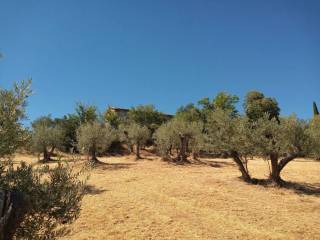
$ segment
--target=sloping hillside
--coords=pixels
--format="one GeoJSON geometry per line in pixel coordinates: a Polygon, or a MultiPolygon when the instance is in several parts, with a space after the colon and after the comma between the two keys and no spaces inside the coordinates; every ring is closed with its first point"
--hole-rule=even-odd
{"type": "MultiPolygon", "coordinates": [[[[300,159],[289,164],[283,175],[284,179],[297,183],[289,189],[260,186],[247,184],[238,179],[239,173],[231,160],[224,160],[220,159],[208,160],[203,159],[204,164],[195,164],[183,166],[172,165],[162,161],[156,157],[148,156],[148,158],[140,161],[134,161],[132,157],[120,157],[100,158],[105,163],[93,170],[87,188],[87,193],[83,201],[81,217],[69,227],[70,233],[62,239],[211,239],[320,239],[320,163],[315,161],[300,159]]],[[[261,160],[253,160],[250,165],[253,175],[262,178],[267,176],[267,164],[261,160]]]]}

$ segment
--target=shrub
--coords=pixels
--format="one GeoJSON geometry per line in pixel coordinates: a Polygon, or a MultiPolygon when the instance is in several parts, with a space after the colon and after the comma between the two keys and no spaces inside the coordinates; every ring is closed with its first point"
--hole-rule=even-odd
{"type": "Polygon", "coordinates": [[[81,202],[84,192],[83,190],[85,179],[81,180],[81,176],[83,176],[84,171],[75,172],[72,168],[67,165],[60,163],[55,167],[50,169],[48,165],[36,169],[31,166],[23,162],[17,167],[13,166],[13,162],[5,163],[2,162],[0,169],[0,188],[10,191],[20,198],[19,205],[14,204],[14,213],[9,220],[6,232],[8,237],[12,236],[18,239],[53,239],[64,233],[62,225],[74,221],[79,215],[81,202]]]}

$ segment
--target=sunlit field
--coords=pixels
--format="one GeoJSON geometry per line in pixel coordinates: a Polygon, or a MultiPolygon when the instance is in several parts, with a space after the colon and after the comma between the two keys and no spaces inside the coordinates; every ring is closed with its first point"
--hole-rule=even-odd
{"type": "MultiPolygon", "coordinates": [[[[202,159],[197,163],[181,165],[176,165],[162,161],[157,156],[143,152],[144,159],[136,161],[134,156],[106,157],[98,158],[104,163],[91,170],[91,175],[86,188],[86,194],[83,200],[80,217],[68,228],[69,233],[62,239],[236,239],[320,239],[320,162],[307,159],[298,159],[290,163],[283,172],[282,177],[291,184],[284,188],[259,185],[249,185],[239,179],[239,172],[231,159],[202,159]]],[[[268,164],[262,160],[251,160],[249,167],[253,176],[259,178],[268,178],[268,164]]],[[[23,159],[37,165],[37,158],[33,156],[17,155],[15,159],[23,159]]]]}

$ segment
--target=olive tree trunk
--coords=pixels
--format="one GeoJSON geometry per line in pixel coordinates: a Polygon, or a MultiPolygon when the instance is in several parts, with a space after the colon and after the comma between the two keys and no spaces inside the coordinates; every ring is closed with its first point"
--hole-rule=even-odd
{"type": "Polygon", "coordinates": [[[43,151],[43,161],[46,162],[50,161],[51,160],[51,156],[52,156],[55,149],[55,146],[52,146],[49,152],[46,146],[45,148],[44,146],[43,151]]]}
{"type": "Polygon", "coordinates": [[[136,147],[136,159],[141,159],[140,152],[140,142],[137,142],[136,147]]]}
{"type": "Polygon", "coordinates": [[[18,192],[15,191],[11,192],[0,190],[0,195],[4,195],[0,201],[2,200],[3,209],[0,210],[2,219],[4,225],[0,225],[0,239],[3,240],[12,240],[17,229],[23,221],[25,216],[28,211],[30,202],[24,197],[22,193],[18,192]]]}
{"type": "Polygon", "coordinates": [[[188,138],[185,136],[180,136],[180,150],[178,156],[178,161],[183,162],[185,162],[187,160],[187,156],[186,151],[187,153],[188,138]]]}
{"type": "Polygon", "coordinates": [[[237,164],[238,168],[240,171],[242,175],[242,179],[246,182],[251,183],[253,183],[253,181],[250,175],[248,170],[244,165],[239,155],[236,151],[232,151],[234,152],[231,152],[231,156],[232,156],[234,162],[237,164]]]}
{"type": "Polygon", "coordinates": [[[196,160],[198,160],[198,154],[199,156],[198,152],[194,151],[193,150],[192,156],[193,154],[193,159],[196,160]]]}
{"type": "Polygon", "coordinates": [[[47,162],[51,160],[51,158],[50,151],[49,153],[46,147],[44,147],[43,152],[43,162],[47,162]]]}
{"type": "Polygon", "coordinates": [[[298,157],[298,154],[291,154],[284,158],[279,161],[279,157],[278,154],[274,153],[270,154],[271,167],[270,180],[276,184],[279,185],[283,184],[284,182],[281,177],[281,172],[286,165],[291,161],[298,157]]]}
{"type": "Polygon", "coordinates": [[[94,145],[93,145],[90,150],[89,153],[91,157],[90,161],[94,163],[97,163],[98,161],[96,154],[97,154],[96,146],[94,145]]]}

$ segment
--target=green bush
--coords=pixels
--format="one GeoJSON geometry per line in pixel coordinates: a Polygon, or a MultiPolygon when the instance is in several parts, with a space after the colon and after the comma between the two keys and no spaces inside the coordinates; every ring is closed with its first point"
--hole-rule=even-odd
{"type": "MultiPolygon", "coordinates": [[[[17,167],[11,162],[2,162],[0,169],[0,188],[22,196],[23,200],[21,205],[16,207],[15,212],[19,211],[24,213],[18,224],[18,228],[14,229],[14,237],[18,239],[53,239],[64,234],[65,229],[61,227],[63,224],[70,223],[78,217],[80,212],[80,206],[84,193],[84,184],[87,178],[85,176],[85,168],[77,172],[71,167],[60,162],[56,167],[50,168],[47,164],[39,168],[35,168],[23,162],[17,167]]],[[[12,228],[14,224],[7,226],[12,228]]],[[[13,222],[19,221],[14,219],[13,222]]]]}

